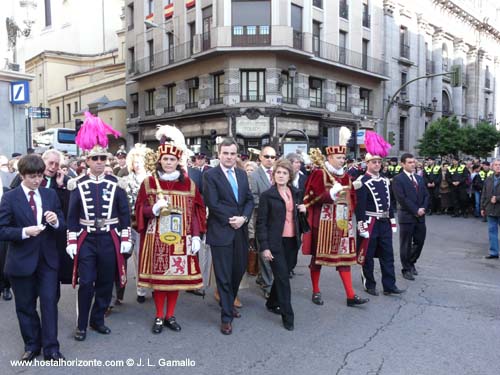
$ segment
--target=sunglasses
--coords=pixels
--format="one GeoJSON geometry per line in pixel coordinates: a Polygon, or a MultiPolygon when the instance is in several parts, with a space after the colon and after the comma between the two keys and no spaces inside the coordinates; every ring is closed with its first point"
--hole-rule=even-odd
{"type": "Polygon", "coordinates": [[[276,156],[274,155],[263,155],[264,158],[269,159],[276,159],[276,156]]]}
{"type": "Polygon", "coordinates": [[[105,161],[107,160],[107,156],[103,155],[99,155],[101,156],[92,156],[91,159],[92,161],[96,161],[100,160],[101,161],[105,161]]]}

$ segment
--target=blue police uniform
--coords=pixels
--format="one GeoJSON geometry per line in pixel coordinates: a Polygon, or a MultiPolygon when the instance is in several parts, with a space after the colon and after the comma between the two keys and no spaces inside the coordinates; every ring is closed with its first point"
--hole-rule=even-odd
{"type": "Polygon", "coordinates": [[[374,257],[378,257],[380,264],[382,275],[382,282],[384,291],[392,291],[397,289],[395,282],[394,260],[392,240],[392,229],[395,225],[394,213],[391,205],[390,192],[390,182],[388,178],[381,176],[373,176],[367,173],[356,180],[362,182],[359,184],[355,184],[357,197],[357,203],[355,211],[358,223],[358,227],[364,226],[369,233],[369,238],[363,241],[363,239],[358,237],[358,262],[362,264],[362,277],[365,290],[375,290],[376,284],[374,277],[374,257]]]}
{"type": "Polygon", "coordinates": [[[89,322],[89,312],[90,314],[90,326],[104,326],[104,314],[111,301],[113,286],[117,272],[122,287],[126,282],[126,276],[123,257],[120,251],[120,242],[130,241],[130,212],[124,182],[113,176],[103,174],[97,177],[92,175],[83,176],[72,180],[68,183],[68,189],[71,190],[68,217],[68,245],[76,243],[78,247],[73,274],[73,286],[75,286],[77,275],[79,284],[78,295],[78,330],[85,331],[89,322]],[[91,304],[95,296],[95,300],[90,313],[91,304]]]}

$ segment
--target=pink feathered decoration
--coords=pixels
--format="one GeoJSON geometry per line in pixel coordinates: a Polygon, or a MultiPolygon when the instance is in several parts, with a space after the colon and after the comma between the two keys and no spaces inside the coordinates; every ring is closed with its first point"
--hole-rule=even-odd
{"type": "Polygon", "coordinates": [[[107,148],[108,144],[108,140],[107,135],[109,134],[114,135],[116,139],[122,134],[115,130],[109,125],[103,122],[99,117],[95,116],[88,112],[85,112],[85,120],[75,139],[75,143],[83,150],[91,150],[94,146],[99,145],[104,148],[107,148]]]}
{"type": "Polygon", "coordinates": [[[392,146],[384,140],[384,138],[379,135],[375,132],[371,131],[366,131],[365,136],[365,145],[367,152],[373,155],[377,155],[383,158],[387,156],[392,146]]]}

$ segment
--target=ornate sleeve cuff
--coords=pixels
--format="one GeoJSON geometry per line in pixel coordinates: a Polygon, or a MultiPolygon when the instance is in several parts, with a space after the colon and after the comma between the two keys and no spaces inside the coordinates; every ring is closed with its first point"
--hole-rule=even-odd
{"type": "Polygon", "coordinates": [[[128,227],[124,229],[122,229],[120,237],[122,242],[127,241],[131,241],[131,229],[132,228],[128,227]]]}
{"type": "Polygon", "coordinates": [[[76,244],[77,244],[77,232],[73,232],[67,231],[67,245],[76,244]]]}

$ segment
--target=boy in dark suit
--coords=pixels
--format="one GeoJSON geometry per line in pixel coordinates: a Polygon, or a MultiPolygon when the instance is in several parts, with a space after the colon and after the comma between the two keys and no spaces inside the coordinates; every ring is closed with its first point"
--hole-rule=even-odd
{"type": "Polygon", "coordinates": [[[400,227],[400,255],[403,277],[408,280],[414,280],[414,276],[418,274],[416,269],[415,264],[420,256],[424,243],[426,235],[426,231],[425,216],[429,201],[429,194],[425,185],[423,178],[415,173],[415,160],[413,155],[405,152],[401,157],[401,163],[404,170],[393,178],[393,192],[400,208],[398,212],[398,220],[400,227]]]}
{"type": "Polygon", "coordinates": [[[59,256],[56,245],[56,232],[64,230],[65,224],[58,197],[52,189],[40,188],[45,168],[45,164],[41,157],[32,153],[21,158],[18,163],[19,173],[23,180],[20,186],[4,194],[0,206],[0,240],[10,241],[6,261],[5,270],[11,282],[15,300],[16,310],[21,332],[25,345],[25,352],[20,360],[31,361],[43,350],[45,360],[54,360],[65,359],[60,352],[57,337],[57,313],[59,256]],[[37,298],[40,303],[41,321],[36,309],[37,298]]]}

